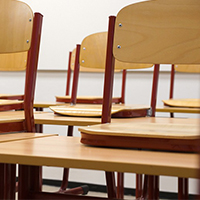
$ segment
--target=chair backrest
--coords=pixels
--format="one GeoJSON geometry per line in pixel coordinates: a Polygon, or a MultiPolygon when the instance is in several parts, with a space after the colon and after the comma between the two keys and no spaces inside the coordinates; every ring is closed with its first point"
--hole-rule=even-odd
{"type": "MultiPolygon", "coordinates": [[[[24,100],[21,104],[20,109],[24,109],[25,118],[24,122],[14,123],[9,124],[9,127],[4,125],[0,125],[0,132],[22,131],[26,131],[31,132],[35,130],[33,114],[33,104],[35,88],[36,76],[38,60],[40,41],[42,22],[42,16],[39,12],[34,14],[29,6],[23,2],[12,0],[1,0],[0,3],[0,64],[0,70],[5,71],[15,71],[22,70],[26,69],[25,85],[24,94],[24,100]]],[[[5,109],[9,109],[7,106],[5,109]]],[[[12,109],[16,109],[13,106],[12,109]]],[[[17,108],[19,109],[19,105],[17,108]]]]}
{"type": "Polygon", "coordinates": [[[200,73],[200,65],[175,65],[174,67],[175,71],[179,72],[192,73],[200,73]]]}
{"type": "MultiPolygon", "coordinates": [[[[79,65],[79,72],[96,73],[105,73],[105,65],[103,69],[102,64],[103,66],[102,60],[106,61],[105,60],[105,57],[101,57],[101,58],[97,60],[97,65],[94,65],[93,67],[92,63],[87,66],[89,67],[87,67],[84,65],[79,65]],[[96,66],[101,66],[101,68],[96,68],[96,66]]],[[[67,76],[66,91],[66,95],[69,95],[70,87],[71,72],[74,71],[75,64],[76,48],[71,52],[70,51],[69,56],[68,69],[67,76]]],[[[120,103],[124,103],[125,101],[125,94],[126,76],[126,70],[118,69],[116,69],[115,72],[117,73],[121,73],[122,75],[121,95],[121,96],[116,102],[120,103]]],[[[105,49],[106,47],[106,37],[102,37],[102,39],[97,42],[102,45],[103,42],[105,49]]],[[[106,32],[101,33],[94,34],[96,37],[96,35],[100,35],[107,36],[106,32]]],[[[98,55],[96,52],[94,55],[94,53],[90,55],[92,56],[96,56],[98,59],[98,55]]],[[[82,62],[79,58],[79,63],[82,62]]],[[[74,76],[78,78],[78,76],[76,75],[74,76]]],[[[88,44],[86,46],[90,45],[92,44],[88,44]]],[[[76,81],[74,78],[73,81],[76,81]]],[[[87,53],[86,56],[88,56],[87,53]]],[[[81,57],[81,54],[80,55],[81,57]]]]}
{"type": "MultiPolygon", "coordinates": [[[[68,67],[67,72],[67,76],[66,91],[65,95],[69,95],[70,91],[70,84],[71,76],[71,72],[74,71],[75,59],[76,52],[76,48],[74,48],[72,52],[70,50],[69,54],[68,67]]],[[[80,64],[80,68],[79,71],[82,72],[105,72],[105,69],[94,68],[82,67],[80,64]]]]}
{"type": "MultiPolygon", "coordinates": [[[[111,16],[109,21],[108,36],[106,71],[107,76],[105,81],[104,90],[104,96],[103,115],[105,115],[102,120],[103,123],[110,121],[110,111],[111,105],[110,100],[112,96],[112,91],[105,90],[112,85],[112,79],[114,67],[113,58],[124,62],[143,63],[154,63],[157,67],[161,64],[200,64],[200,59],[199,55],[200,51],[200,11],[200,1],[196,0],[151,0],[130,5],[120,10],[116,18],[111,16]]],[[[151,105],[155,107],[155,102],[151,105]]]]}
{"type": "Polygon", "coordinates": [[[27,61],[27,50],[26,52],[12,53],[4,54],[0,54],[0,71],[22,71],[26,69],[27,61]]]}
{"type": "MultiPolygon", "coordinates": [[[[106,53],[106,49],[108,32],[101,32],[93,34],[92,34],[84,38],[81,44],[80,56],[79,61],[81,66],[87,68],[94,68],[97,70],[103,69],[103,72],[105,72],[106,53]]],[[[149,68],[153,66],[153,64],[138,64],[122,62],[121,62],[117,60],[115,62],[115,71],[119,71],[123,69],[132,69],[149,68]]]]}
{"type": "MultiPolygon", "coordinates": [[[[84,71],[105,72],[106,51],[107,39],[107,32],[101,32],[93,34],[92,34],[84,38],[81,44],[81,45],[76,48],[76,52],[76,54],[72,60],[74,60],[74,70],[80,71],[80,70],[84,71]],[[77,50],[77,49],[81,49],[79,53],[77,50]],[[76,64],[76,60],[77,58],[77,62],[76,64]]],[[[149,68],[153,66],[152,64],[140,64],[126,63],[118,61],[116,61],[115,66],[115,72],[118,72],[123,71],[122,86],[121,96],[122,102],[120,103],[124,103],[125,89],[126,69],[130,69],[149,68]]],[[[77,80],[72,83],[77,85],[78,78],[78,75],[74,73],[75,76],[77,77],[72,80],[77,80]]],[[[72,99],[77,95],[75,94],[73,96],[73,91],[72,92],[72,99]]],[[[77,91],[74,92],[75,93],[77,93],[77,91]]],[[[72,55],[73,57],[73,52],[72,55]]]]}

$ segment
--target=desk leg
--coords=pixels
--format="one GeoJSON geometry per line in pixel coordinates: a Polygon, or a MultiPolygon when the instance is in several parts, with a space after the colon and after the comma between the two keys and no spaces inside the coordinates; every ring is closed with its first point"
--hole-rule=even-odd
{"type": "Polygon", "coordinates": [[[154,188],[155,192],[154,196],[155,194],[154,199],[157,200],[159,199],[159,176],[155,176],[154,178],[155,178],[154,188]]]}
{"type": "Polygon", "coordinates": [[[13,200],[15,199],[16,185],[16,165],[14,164],[5,164],[5,168],[4,170],[5,174],[4,178],[5,178],[4,186],[5,190],[4,198],[6,199],[13,200]]]}
{"type": "Polygon", "coordinates": [[[39,182],[40,176],[39,177],[40,171],[40,167],[36,166],[33,166],[19,165],[19,180],[18,195],[18,199],[21,200],[30,199],[30,193],[31,191],[38,192],[40,191],[40,186],[39,182]]]}
{"type": "Polygon", "coordinates": [[[118,172],[117,175],[117,198],[119,199],[123,199],[124,195],[124,173],[122,173],[118,172]]]}
{"type": "Polygon", "coordinates": [[[180,200],[184,199],[188,199],[188,178],[178,178],[178,199],[180,200]]]}
{"type": "Polygon", "coordinates": [[[5,193],[4,189],[5,189],[4,185],[5,175],[5,164],[1,163],[0,164],[0,199],[4,199],[4,195],[5,193]]]}
{"type": "MultiPolygon", "coordinates": [[[[41,124],[36,124],[35,127],[37,133],[43,133],[43,125],[41,124]]],[[[40,191],[42,191],[42,167],[40,167],[40,191]]],[[[34,109],[36,109],[36,111],[43,111],[43,108],[42,107],[38,107],[34,109]]]]}
{"type": "Polygon", "coordinates": [[[142,187],[142,183],[143,181],[142,176],[143,178],[142,174],[136,174],[136,194],[135,195],[137,200],[137,198],[141,198],[143,194],[142,193],[143,188],[142,187]]]}
{"type": "MultiPolygon", "coordinates": [[[[35,126],[37,134],[38,133],[43,133],[43,125],[41,124],[36,124],[35,126]]],[[[37,110],[35,111],[43,111],[43,108],[38,107],[34,108],[37,110]]]]}
{"type": "Polygon", "coordinates": [[[151,200],[158,200],[159,198],[159,176],[157,176],[149,175],[148,178],[148,199],[151,200]]]}
{"type": "Polygon", "coordinates": [[[108,198],[112,199],[116,199],[116,190],[115,179],[114,172],[106,172],[106,178],[107,188],[108,198]]]}

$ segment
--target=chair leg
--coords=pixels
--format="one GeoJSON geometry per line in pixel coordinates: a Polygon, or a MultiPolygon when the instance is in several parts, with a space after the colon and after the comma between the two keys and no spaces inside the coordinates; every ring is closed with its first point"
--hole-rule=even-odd
{"type": "Polygon", "coordinates": [[[189,185],[188,180],[189,182],[188,178],[184,178],[184,183],[185,181],[184,186],[184,188],[185,192],[184,190],[185,195],[185,199],[188,199],[189,198],[188,191],[189,187],[188,189],[189,185]]]}
{"type": "Polygon", "coordinates": [[[63,173],[63,177],[61,186],[59,190],[59,192],[62,192],[66,190],[68,186],[68,181],[69,173],[69,169],[68,168],[64,168],[63,173]]]}
{"type": "Polygon", "coordinates": [[[117,173],[117,198],[119,199],[123,199],[124,197],[124,173],[117,173]]]}
{"type": "Polygon", "coordinates": [[[63,175],[62,183],[60,189],[59,188],[58,193],[70,194],[74,194],[78,195],[80,194],[84,195],[88,193],[89,189],[90,188],[86,185],[82,185],[82,186],[70,189],[67,189],[68,185],[69,170],[68,168],[64,168],[63,175]]]}
{"type": "Polygon", "coordinates": [[[148,180],[148,200],[154,200],[154,176],[153,175],[149,175],[148,180]]]}
{"type": "Polygon", "coordinates": [[[90,188],[86,185],[82,185],[82,186],[66,190],[62,191],[64,192],[58,192],[60,193],[67,194],[82,195],[86,195],[88,193],[89,189],[90,188]]]}
{"type": "Polygon", "coordinates": [[[112,199],[116,199],[117,195],[116,194],[116,190],[115,179],[114,172],[105,172],[106,174],[106,178],[107,188],[108,198],[112,199]]]}
{"type": "Polygon", "coordinates": [[[143,195],[142,195],[144,199],[147,199],[148,193],[148,185],[149,179],[149,175],[144,175],[144,179],[143,190],[143,195]]]}
{"type": "MultiPolygon", "coordinates": [[[[70,194],[74,194],[78,195],[80,194],[84,195],[88,193],[89,189],[90,188],[86,185],[85,185],[78,187],[70,189],[67,189],[68,185],[69,172],[69,168],[64,168],[63,173],[63,177],[61,186],[59,190],[58,189],[58,193],[70,194]]],[[[68,126],[68,130],[67,135],[69,137],[73,136],[73,126],[68,126]]]]}
{"type": "Polygon", "coordinates": [[[184,199],[188,199],[188,178],[178,178],[178,198],[179,200],[184,199]]]}
{"type": "Polygon", "coordinates": [[[142,189],[143,191],[142,184],[143,180],[141,179],[143,178],[142,175],[143,174],[136,174],[136,195],[135,193],[136,199],[137,199],[142,197],[142,189]]]}
{"type": "MultiPolygon", "coordinates": [[[[43,133],[43,125],[41,124],[36,124],[35,126],[37,134],[38,133],[43,133]]],[[[43,111],[43,108],[37,107],[39,108],[35,108],[36,111],[43,111]]]]}

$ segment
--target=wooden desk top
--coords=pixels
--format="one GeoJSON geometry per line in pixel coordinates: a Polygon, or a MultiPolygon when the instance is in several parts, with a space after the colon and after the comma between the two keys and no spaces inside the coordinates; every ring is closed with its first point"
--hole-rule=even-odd
{"type": "Polygon", "coordinates": [[[35,133],[25,132],[23,133],[12,133],[0,134],[0,143],[9,142],[19,140],[23,140],[36,138],[45,137],[55,136],[59,134],[51,134],[35,133]]]}
{"type": "Polygon", "coordinates": [[[177,107],[163,106],[159,106],[157,107],[156,108],[156,112],[165,112],[180,113],[189,113],[198,114],[200,113],[200,109],[198,108],[189,108],[177,107]]]}
{"type": "MultiPolygon", "coordinates": [[[[49,112],[36,111],[35,113],[34,111],[35,124],[43,124],[60,125],[64,125],[81,126],[92,125],[101,123],[101,118],[97,118],[75,117],[70,117],[57,115],[53,113],[49,112]]],[[[22,111],[17,111],[13,112],[12,111],[8,112],[0,112],[0,123],[13,122],[20,122],[24,120],[24,112],[22,111]]]]}
{"type": "Polygon", "coordinates": [[[124,149],[92,147],[87,146],[80,143],[80,138],[74,137],[55,136],[55,137],[38,138],[34,139],[25,140],[10,142],[8,146],[5,142],[0,144],[0,162],[7,163],[15,163],[29,165],[35,165],[52,166],[72,168],[90,169],[97,170],[110,171],[129,172],[142,174],[161,175],[196,178],[198,177],[199,161],[199,157],[197,154],[175,153],[152,151],[147,151],[124,149]]]}
{"type": "MultiPolygon", "coordinates": [[[[38,124],[44,124],[59,125],[63,125],[82,126],[86,126],[98,124],[101,124],[101,118],[99,117],[75,117],[63,116],[48,112],[36,112],[34,113],[35,123],[38,124]]],[[[139,122],[158,123],[172,123],[170,124],[177,123],[181,123],[179,122],[183,119],[177,118],[170,118],[146,117],[143,117],[139,118],[112,118],[111,121],[113,123],[128,123],[135,122],[133,123],[139,122]]],[[[193,124],[194,124],[198,123],[198,119],[194,119],[190,118],[184,121],[184,123],[193,124]]]]}
{"type": "Polygon", "coordinates": [[[35,120],[35,124],[45,124],[58,125],[62,125],[79,126],[85,126],[89,125],[100,124],[101,122],[101,118],[78,117],[75,117],[63,116],[48,112],[35,112],[34,116],[35,120]]]}
{"type": "MultiPolygon", "coordinates": [[[[37,112],[34,112],[35,123],[38,124],[43,124],[62,125],[83,126],[93,125],[102,123],[101,122],[101,118],[97,118],[91,117],[92,118],[86,117],[72,117],[56,115],[56,114],[49,112],[35,111],[37,112]]],[[[180,123],[181,118],[175,118],[147,117],[141,118],[112,118],[111,121],[113,123],[129,123],[134,122],[134,123],[138,122],[159,123],[180,123]]],[[[17,111],[13,112],[9,111],[10,112],[0,112],[0,123],[9,122],[19,122],[24,120],[24,116],[23,111],[17,111]]],[[[193,124],[197,124],[199,119],[195,119],[189,118],[188,119],[184,121],[184,123],[193,124]]]]}

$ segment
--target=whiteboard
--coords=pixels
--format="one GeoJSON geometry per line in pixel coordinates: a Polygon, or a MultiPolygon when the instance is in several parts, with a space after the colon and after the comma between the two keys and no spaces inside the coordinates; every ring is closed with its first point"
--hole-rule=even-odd
{"type": "Polygon", "coordinates": [[[88,35],[92,34],[96,32],[107,31],[108,25],[108,17],[111,15],[116,15],[120,9],[130,4],[143,1],[141,0],[20,0],[26,3],[31,7],[34,12],[39,12],[44,15],[43,22],[41,44],[40,48],[39,65],[39,69],[46,70],[66,70],[67,68],[69,50],[70,51],[75,48],[76,44],[80,44],[83,39],[88,35]]]}

